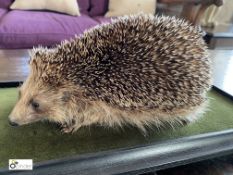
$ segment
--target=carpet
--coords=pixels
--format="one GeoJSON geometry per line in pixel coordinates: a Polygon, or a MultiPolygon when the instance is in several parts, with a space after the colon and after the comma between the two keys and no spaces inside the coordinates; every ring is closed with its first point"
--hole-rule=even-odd
{"type": "Polygon", "coordinates": [[[8,164],[8,159],[31,159],[35,162],[72,156],[87,153],[91,153],[106,150],[136,146],[136,145],[145,144],[153,142],[186,136],[193,135],[232,128],[233,120],[233,101],[213,90],[210,91],[208,95],[210,99],[210,104],[209,111],[199,120],[193,124],[178,128],[158,129],[157,128],[149,130],[148,135],[145,136],[135,128],[131,127],[127,127],[119,130],[97,126],[82,128],[72,135],[62,134],[54,123],[40,122],[29,125],[16,128],[9,126],[7,118],[17,99],[17,88],[2,88],[0,91],[0,167],[6,167],[8,164]]]}

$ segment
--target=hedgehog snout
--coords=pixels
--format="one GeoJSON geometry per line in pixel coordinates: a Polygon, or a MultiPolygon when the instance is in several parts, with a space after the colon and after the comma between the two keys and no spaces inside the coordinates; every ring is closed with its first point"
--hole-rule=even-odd
{"type": "Polygon", "coordinates": [[[15,126],[19,126],[19,124],[10,120],[9,119],[9,124],[12,126],[17,127],[15,126]]]}
{"type": "Polygon", "coordinates": [[[8,119],[9,125],[13,126],[16,127],[14,126],[19,126],[18,122],[13,119],[15,118],[10,115],[8,119]]]}

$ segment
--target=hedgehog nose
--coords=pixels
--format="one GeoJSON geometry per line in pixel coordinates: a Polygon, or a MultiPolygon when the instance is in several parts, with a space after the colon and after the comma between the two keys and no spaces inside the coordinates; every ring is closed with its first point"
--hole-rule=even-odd
{"type": "Polygon", "coordinates": [[[9,123],[10,125],[15,127],[19,125],[18,124],[9,120],[9,123]]]}

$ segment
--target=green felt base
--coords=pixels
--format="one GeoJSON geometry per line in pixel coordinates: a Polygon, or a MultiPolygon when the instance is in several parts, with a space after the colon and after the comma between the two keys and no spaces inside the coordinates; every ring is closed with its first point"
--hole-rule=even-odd
{"type": "Polygon", "coordinates": [[[128,127],[123,130],[119,130],[108,128],[104,128],[96,126],[82,128],[72,135],[62,134],[59,130],[56,125],[49,123],[41,122],[16,128],[9,126],[7,118],[17,99],[17,90],[14,88],[10,88],[6,89],[0,89],[0,167],[6,167],[8,163],[8,159],[33,159],[35,162],[72,156],[78,154],[89,153],[112,149],[133,146],[143,144],[174,138],[222,130],[232,128],[233,120],[233,101],[213,90],[209,93],[210,101],[209,111],[199,120],[196,123],[174,129],[154,129],[149,131],[148,136],[145,137],[142,133],[135,128],[130,128],[128,127]]]}

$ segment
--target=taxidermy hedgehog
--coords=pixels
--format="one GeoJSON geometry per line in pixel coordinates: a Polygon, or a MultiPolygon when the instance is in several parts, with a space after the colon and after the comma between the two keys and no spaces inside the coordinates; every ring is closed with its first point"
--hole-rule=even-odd
{"type": "Polygon", "coordinates": [[[172,17],[162,17],[139,14],[134,16],[122,17],[112,21],[111,24],[106,24],[90,29],[80,36],[70,41],[66,41],[54,48],[35,48],[31,53],[30,65],[31,71],[29,76],[19,90],[19,99],[17,103],[9,117],[10,124],[15,126],[27,124],[42,120],[47,120],[61,124],[64,132],[72,132],[77,130],[82,126],[94,124],[113,127],[128,123],[138,127],[144,131],[146,126],[156,125],[160,126],[164,123],[172,123],[196,119],[203,112],[207,99],[206,94],[210,87],[211,83],[210,61],[207,52],[207,48],[202,38],[202,33],[199,28],[192,26],[188,22],[172,17]]]}

